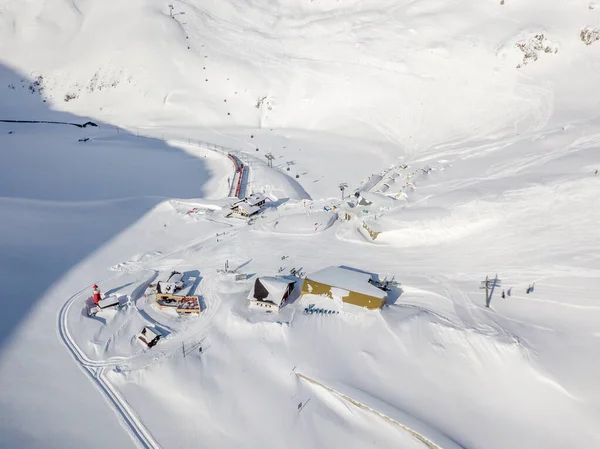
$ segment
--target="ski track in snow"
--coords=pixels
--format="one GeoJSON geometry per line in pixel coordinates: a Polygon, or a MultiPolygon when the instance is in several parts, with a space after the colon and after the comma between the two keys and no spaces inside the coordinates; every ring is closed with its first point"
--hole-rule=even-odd
{"type": "MultiPolygon", "coordinates": [[[[86,298],[91,285],[87,286],[70,297],[60,310],[58,322],[58,330],[62,340],[69,350],[76,361],[97,385],[113,405],[116,411],[122,418],[130,433],[143,447],[151,449],[160,447],[133,409],[104,375],[106,369],[112,368],[140,370],[160,361],[180,350],[181,344],[197,340],[199,335],[204,334],[211,324],[211,320],[219,308],[220,302],[216,293],[215,283],[219,275],[204,276],[199,286],[199,293],[204,299],[206,307],[194,321],[191,333],[184,330],[178,332],[175,338],[168,338],[160,345],[161,351],[158,355],[145,352],[128,357],[114,356],[104,360],[93,360],[88,357],[85,352],[77,343],[70,333],[68,323],[68,315],[70,308],[76,304],[81,304],[81,300],[86,298]]],[[[136,264],[135,269],[149,275],[141,285],[147,286],[156,277],[157,272],[142,266],[151,265],[160,260],[172,257],[191,248],[197,249],[201,243],[213,238],[212,236],[185,243],[144,263],[136,264]]],[[[101,280],[102,283],[116,279],[122,275],[120,273],[101,280]]],[[[127,307],[135,307],[135,301],[140,298],[132,298],[132,303],[127,307]]],[[[133,315],[119,327],[124,329],[133,315]]],[[[119,330],[108,339],[107,346],[119,330]]],[[[136,282],[140,281],[139,277],[136,282]]]]}
{"type": "MultiPolygon", "coordinates": [[[[59,334],[63,342],[82,369],[98,387],[107,398],[121,418],[133,439],[138,441],[142,447],[150,449],[156,449],[160,447],[156,442],[149,431],[143,424],[137,415],[130,407],[125,400],[104,376],[104,371],[106,367],[114,366],[119,361],[114,358],[109,362],[101,362],[93,361],[88,358],[77,344],[68,330],[67,315],[70,308],[76,300],[82,297],[91,286],[87,286],[75,294],[64,304],[60,311],[59,315],[58,328],[59,334]]],[[[107,281],[115,277],[104,279],[101,281],[107,281]]],[[[126,358],[118,358],[122,360],[126,358]]]]}
{"type": "MultiPolygon", "coordinates": [[[[114,356],[104,360],[93,360],[88,357],[85,352],[77,343],[69,331],[68,320],[68,314],[71,307],[85,298],[91,284],[76,293],[68,299],[59,312],[58,331],[62,341],[67,347],[74,358],[95,383],[108,399],[122,419],[132,437],[138,441],[144,448],[153,449],[158,449],[160,446],[132,408],[114,386],[109,382],[104,373],[107,368],[121,367],[147,358],[145,352],[130,357],[114,356]]],[[[166,350],[163,343],[161,354],[152,356],[151,361],[141,366],[136,366],[136,369],[142,369],[179,350],[179,344],[192,340],[205,331],[211,323],[211,319],[217,311],[220,304],[216,294],[214,276],[203,277],[199,287],[205,302],[206,307],[199,315],[200,325],[194,325],[193,333],[189,336],[185,331],[177,333],[177,338],[169,339],[166,350]]],[[[141,285],[148,285],[157,275],[156,271],[146,270],[144,266],[173,256],[190,248],[198,249],[200,244],[214,237],[210,236],[197,239],[183,244],[166,252],[154,257],[143,259],[138,262],[119,264],[119,271],[140,271],[148,273],[148,278],[141,285]]],[[[117,334],[130,323],[132,315],[114,332],[105,344],[105,350],[117,334]]],[[[144,292],[140,292],[137,298],[129,298],[134,302],[126,307],[135,307],[135,303],[144,292]]],[[[118,274],[99,281],[105,282],[118,278],[118,274]]],[[[244,176],[244,182],[247,182],[248,176],[244,176]]],[[[243,190],[247,189],[244,184],[243,190]]]]}

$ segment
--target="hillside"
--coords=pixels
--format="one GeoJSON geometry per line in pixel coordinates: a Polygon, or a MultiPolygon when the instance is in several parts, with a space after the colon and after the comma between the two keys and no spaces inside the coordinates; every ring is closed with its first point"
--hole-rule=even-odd
{"type": "Polygon", "coordinates": [[[594,282],[599,278],[600,98],[597,94],[600,71],[600,5],[587,1],[484,0],[479,2],[427,0],[234,0],[178,2],[93,0],[0,1],[0,279],[4,317],[0,319],[0,430],[2,447],[291,447],[563,448],[600,446],[600,396],[597,386],[600,305],[594,282]],[[344,266],[398,281],[381,310],[366,310],[341,301],[300,292],[304,276],[329,266],[344,266]],[[297,285],[288,303],[275,313],[249,308],[247,297],[257,277],[282,275],[295,279],[297,285]],[[183,272],[187,294],[198,296],[200,314],[178,314],[155,304],[153,286],[174,270],[183,272]],[[243,192],[264,194],[266,206],[250,220],[227,217],[236,181],[243,192]],[[126,298],[128,305],[86,316],[94,282],[105,295],[126,298]],[[136,334],[145,326],[163,336],[153,349],[141,345],[136,334]],[[486,298],[480,282],[496,276],[501,280],[486,298]],[[307,313],[313,304],[334,314],[307,313]],[[225,263],[247,278],[224,272],[225,263]],[[14,121],[47,121],[67,124],[18,123],[14,121]]]}

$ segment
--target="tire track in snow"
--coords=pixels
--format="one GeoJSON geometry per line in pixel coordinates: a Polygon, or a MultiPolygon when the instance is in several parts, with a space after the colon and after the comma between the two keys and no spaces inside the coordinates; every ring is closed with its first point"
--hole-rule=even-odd
{"type": "Polygon", "coordinates": [[[452,303],[457,318],[465,329],[481,330],[485,328],[490,329],[483,323],[484,319],[477,306],[472,303],[468,297],[455,283],[444,277],[438,276],[434,276],[431,281],[443,288],[445,295],[452,303]],[[477,317],[474,315],[473,311],[476,311],[477,317]]]}
{"type": "Polygon", "coordinates": [[[456,322],[446,316],[445,319],[453,323],[456,328],[467,331],[471,331],[506,342],[519,342],[519,339],[514,335],[510,333],[491,318],[487,312],[493,309],[485,309],[476,305],[469,297],[456,283],[445,277],[441,276],[434,276],[430,280],[444,289],[445,297],[452,301],[456,322]]]}

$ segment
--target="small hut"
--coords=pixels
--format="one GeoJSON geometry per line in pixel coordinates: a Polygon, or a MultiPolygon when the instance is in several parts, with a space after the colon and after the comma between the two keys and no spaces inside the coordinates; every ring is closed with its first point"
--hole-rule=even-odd
{"type": "Polygon", "coordinates": [[[291,294],[295,285],[295,281],[277,277],[263,277],[257,278],[248,296],[249,304],[251,306],[267,309],[269,311],[278,310],[284,305],[291,294]]]}
{"type": "Polygon", "coordinates": [[[145,326],[137,335],[138,340],[148,347],[151,348],[157,344],[161,337],[161,335],[155,332],[151,329],[145,326]]]}

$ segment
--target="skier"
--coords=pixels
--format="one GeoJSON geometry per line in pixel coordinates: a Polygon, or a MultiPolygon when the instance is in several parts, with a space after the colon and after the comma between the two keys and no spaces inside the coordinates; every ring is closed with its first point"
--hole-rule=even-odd
{"type": "Polygon", "coordinates": [[[93,286],[93,298],[94,304],[98,304],[101,298],[101,293],[98,286],[95,283],[93,286]]]}
{"type": "Polygon", "coordinates": [[[506,297],[505,292],[503,289],[501,296],[503,299],[506,297]]]}
{"type": "Polygon", "coordinates": [[[526,292],[528,295],[531,291],[532,287],[530,286],[529,285],[526,291],[526,292]]]}

